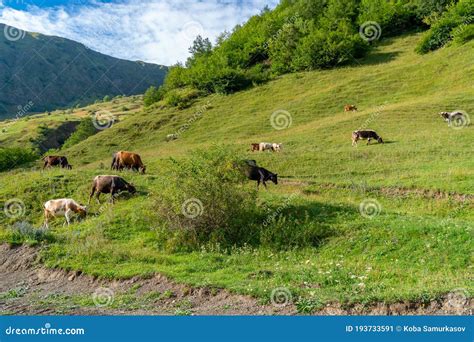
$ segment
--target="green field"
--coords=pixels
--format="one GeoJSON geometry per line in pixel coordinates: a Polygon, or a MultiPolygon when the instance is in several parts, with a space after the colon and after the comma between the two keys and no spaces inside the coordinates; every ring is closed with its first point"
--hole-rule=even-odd
{"type": "MultiPolygon", "coordinates": [[[[474,216],[474,125],[452,129],[437,115],[441,111],[464,110],[474,121],[474,42],[445,48],[423,56],[413,51],[421,35],[411,34],[381,42],[367,58],[338,69],[285,75],[264,85],[231,95],[214,95],[198,100],[188,109],[152,107],[120,113],[120,107],[136,105],[127,102],[99,104],[93,109],[104,108],[122,116],[113,126],[62,152],[75,167],[72,171],[39,171],[39,164],[0,174],[0,198],[4,201],[15,198],[24,202],[25,215],[21,217],[0,216],[0,241],[39,243],[46,266],[77,270],[102,277],[123,278],[159,272],[183,283],[226,288],[234,292],[256,296],[266,302],[274,288],[285,287],[291,291],[301,312],[311,311],[328,302],[359,303],[406,300],[427,301],[459,288],[474,293],[472,263],[474,216]],[[280,222],[324,229],[326,237],[312,247],[282,250],[254,247],[240,247],[230,251],[209,248],[190,253],[171,253],[159,248],[156,239],[156,213],[153,204],[166,184],[169,157],[185,158],[196,149],[207,149],[216,144],[224,144],[279,175],[281,183],[259,191],[259,203],[280,212],[280,222]],[[29,221],[38,228],[42,222],[42,203],[51,198],[71,197],[86,203],[92,178],[98,174],[108,174],[112,153],[118,149],[139,152],[148,168],[145,176],[123,171],[123,177],[138,186],[139,193],[132,197],[125,196],[113,205],[100,206],[92,201],[89,218],[66,229],[58,219],[46,241],[39,242],[8,228],[17,221],[29,221]],[[351,132],[362,127],[376,130],[387,143],[351,147],[351,132]],[[282,153],[250,153],[250,143],[263,141],[283,143],[282,153]],[[291,116],[291,126],[280,130],[271,127],[271,114],[283,110],[291,116]],[[360,214],[360,204],[375,199],[378,214],[368,218],[360,214]],[[347,113],[343,111],[344,104],[356,104],[360,111],[347,113]],[[177,141],[165,142],[166,134],[181,132],[177,141]]],[[[65,114],[55,113],[11,123],[0,142],[14,145],[25,143],[24,136],[45,120],[64,120],[65,114]]],[[[88,108],[77,111],[87,116],[88,108]]],[[[256,185],[248,183],[249,192],[256,185]]]]}

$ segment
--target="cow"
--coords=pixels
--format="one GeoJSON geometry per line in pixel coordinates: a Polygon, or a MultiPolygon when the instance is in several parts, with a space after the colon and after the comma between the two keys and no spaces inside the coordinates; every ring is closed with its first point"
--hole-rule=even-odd
{"type": "Polygon", "coordinates": [[[458,123],[462,123],[465,122],[465,117],[464,113],[457,111],[453,112],[440,112],[439,114],[447,123],[448,121],[448,126],[451,126],[452,122],[458,123]]]}
{"type": "Polygon", "coordinates": [[[275,184],[278,184],[278,175],[269,171],[266,169],[262,167],[250,165],[247,162],[247,166],[245,169],[245,173],[248,179],[250,180],[257,181],[257,188],[258,190],[259,186],[262,182],[266,189],[267,187],[266,182],[270,180],[271,181],[275,184]]]}
{"type": "Polygon", "coordinates": [[[69,170],[73,169],[72,168],[72,164],[71,166],[65,156],[45,156],[42,160],[44,161],[43,170],[47,167],[50,168],[54,166],[60,166],[61,168],[65,168],[69,170]]]}
{"type": "Polygon", "coordinates": [[[354,105],[345,105],[344,108],[344,112],[355,111],[357,111],[357,107],[354,105]]]}
{"type": "Polygon", "coordinates": [[[252,143],[251,146],[251,152],[258,151],[260,150],[260,144],[258,143],[252,143]]]}
{"type": "Polygon", "coordinates": [[[178,134],[174,133],[176,134],[169,134],[166,136],[166,140],[167,142],[178,139],[178,134]]]}
{"type": "Polygon", "coordinates": [[[119,170],[118,155],[117,157],[118,152],[117,152],[112,155],[113,157],[111,165],[111,170],[119,170]]]}
{"type": "Polygon", "coordinates": [[[111,202],[114,203],[114,195],[122,191],[127,191],[132,194],[136,193],[136,188],[131,184],[130,184],[120,177],[115,175],[99,175],[94,178],[91,191],[89,198],[88,204],[90,204],[91,199],[95,193],[96,197],[98,203],[100,204],[99,196],[102,193],[111,195],[111,202]]]}
{"type": "Polygon", "coordinates": [[[44,209],[44,217],[45,221],[44,224],[47,229],[49,228],[49,219],[64,215],[67,221],[63,224],[69,226],[71,221],[72,215],[77,214],[81,217],[85,217],[87,214],[87,207],[77,203],[77,202],[72,199],[58,199],[54,200],[50,200],[44,203],[43,207],[44,209]]]}
{"type": "Polygon", "coordinates": [[[383,140],[375,131],[371,130],[357,130],[352,133],[352,146],[357,146],[357,141],[360,140],[368,140],[367,145],[369,145],[372,138],[378,141],[378,143],[384,143],[383,140]]]}
{"type": "Polygon", "coordinates": [[[282,148],[282,143],[272,143],[272,151],[276,152],[280,152],[282,148]]]}
{"type": "Polygon", "coordinates": [[[127,169],[131,169],[135,171],[139,171],[140,173],[144,174],[146,170],[146,166],[142,162],[140,155],[131,152],[123,151],[119,151],[113,155],[113,161],[112,159],[111,169],[120,170],[127,169]]]}
{"type": "Polygon", "coordinates": [[[259,143],[259,151],[264,152],[262,151],[268,150],[272,150],[273,152],[273,144],[271,143],[261,142],[263,143],[259,143]]]}

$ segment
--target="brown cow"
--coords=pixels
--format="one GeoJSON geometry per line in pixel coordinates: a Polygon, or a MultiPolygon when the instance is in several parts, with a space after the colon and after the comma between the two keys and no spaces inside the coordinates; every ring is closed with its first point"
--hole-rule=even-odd
{"type": "Polygon", "coordinates": [[[122,178],[118,176],[114,175],[101,175],[94,178],[88,204],[90,204],[91,199],[95,193],[98,203],[100,203],[99,197],[101,193],[107,194],[111,194],[111,202],[114,203],[114,195],[123,190],[127,191],[132,194],[136,193],[136,188],[132,185],[127,182],[122,178]]]}
{"type": "Polygon", "coordinates": [[[119,151],[113,155],[113,159],[111,169],[120,170],[127,169],[131,169],[135,171],[139,171],[140,173],[144,174],[146,169],[145,165],[142,162],[140,155],[131,152],[123,151],[119,151]]]}
{"type": "Polygon", "coordinates": [[[354,105],[345,105],[344,107],[344,111],[346,112],[353,111],[357,111],[357,107],[354,105]]]}
{"type": "Polygon", "coordinates": [[[384,143],[382,139],[375,131],[371,130],[357,130],[359,131],[354,131],[352,134],[352,146],[356,145],[357,147],[357,141],[360,140],[368,140],[367,144],[368,146],[372,138],[376,140],[380,143],[384,143]]]}
{"type": "Polygon", "coordinates": [[[49,168],[55,166],[60,166],[61,168],[65,168],[71,170],[73,166],[69,164],[67,158],[64,156],[45,156],[42,160],[44,161],[43,170],[47,167],[49,168]]]}
{"type": "Polygon", "coordinates": [[[261,144],[257,143],[252,143],[251,146],[251,150],[252,152],[257,151],[259,151],[259,145],[261,144]]]}

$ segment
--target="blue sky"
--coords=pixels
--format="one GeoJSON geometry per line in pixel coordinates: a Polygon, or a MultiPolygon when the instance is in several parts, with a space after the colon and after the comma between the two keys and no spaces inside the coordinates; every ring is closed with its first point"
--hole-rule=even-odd
{"type": "Polygon", "coordinates": [[[243,23],[251,16],[260,12],[265,5],[275,7],[279,0],[129,0],[0,0],[0,23],[4,23],[24,30],[65,37],[82,43],[94,50],[120,58],[143,61],[167,65],[171,65],[179,61],[184,62],[188,55],[188,49],[195,37],[199,34],[213,40],[224,30],[230,30],[237,24],[243,23]]]}

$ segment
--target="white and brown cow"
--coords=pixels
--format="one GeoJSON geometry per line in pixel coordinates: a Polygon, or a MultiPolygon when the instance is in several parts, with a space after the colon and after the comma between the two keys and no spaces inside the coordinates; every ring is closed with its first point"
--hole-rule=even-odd
{"type": "Polygon", "coordinates": [[[45,221],[44,223],[46,228],[49,228],[49,220],[56,217],[61,216],[65,216],[66,220],[65,224],[70,225],[71,219],[73,215],[77,214],[82,217],[85,217],[87,213],[87,207],[79,204],[72,199],[58,199],[54,200],[50,200],[44,203],[44,215],[45,221]]]}
{"type": "Polygon", "coordinates": [[[284,144],[280,143],[272,143],[272,150],[275,152],[280,152],[282,149],[282,145],[284,144]]]}
{"type": "Polygon", "coordinates": [[[367,140],[367,145],[369,145],[371,140],[373,139],[377,141],[379,143],[384,143],[383,140],[375,131],[371,130],[357,130],[352,133],[352,146],[357,146],[357,141],[360,140],[367,140]]]}

